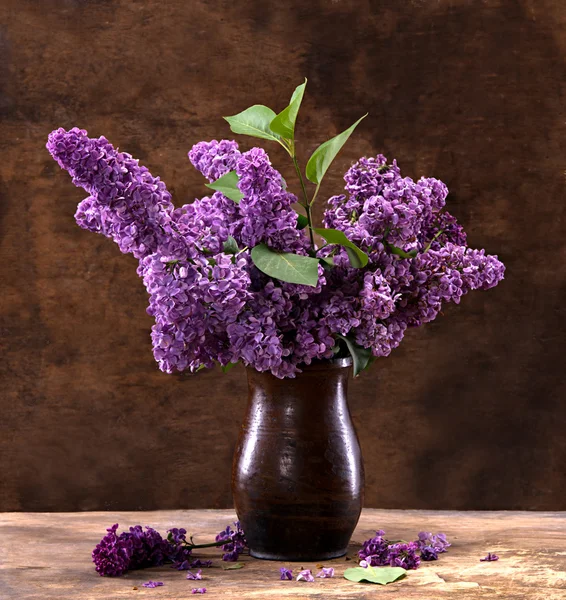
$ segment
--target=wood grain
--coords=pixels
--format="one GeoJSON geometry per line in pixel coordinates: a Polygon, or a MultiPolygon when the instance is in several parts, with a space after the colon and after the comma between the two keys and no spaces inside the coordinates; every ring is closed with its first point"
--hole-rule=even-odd
{"type": "MultiPolygon", "coordinates": [[[[122,255],[110,241],[77,228],[72,216],[83,196],[43,148],[50,130],[78,125],[132,153],[167,183],[178,205],[207,193],[202,180],[185,155],[196,141],[231,136],[222,117],[259,102],[281,110],[295,86],[308,76],[308,86],[297,128],[303,166],[316,146],[369,112],[325,178],[320,200],[342,190],[341,175],[357,157],[381,152],[397,159],[406,176],[438,176],[450,187],[449,208],[468,230],[470,245],[498,253],[507,265],[506,280],[494,290],[472,293],[430,325],[409,333],[400,348],[351,385],[350,404],[367,466],[366,504],[373,507],[564,510],[566,494],[566,387],[563,368],[566,349],[565,114],[566,3],[562,0],[308,0],[230,2],[217,0],[1,0],[0,15],[0,509],[42,511],[231,507],[230,466],[246,398],[244,369],[205,373],[187,379],[159,373],[151,355],[147,299],[132,257],[122,255]]],[[[292,189],[298,185],[283,150],[265,144],[292,189]]],[[[239,137],[246,150],[254,141],[239,137]]]]}
{"type": "Polygon", "coordinates": [[[167,566],[131,572],[120,578],[102,578],[95,571],[89,555],[109,525],[118,522],[124,527],[135,524],[150,525],[161,531],[173,526],[184,526],[204,544],[236,517],[232,511],[224,510],[44,514],[0,514],[0,597],[5,600],[106,600],[122,598],[153,597],[171,600],[192,597],[190,592],[195,583],[208,589],[205,598],[292,598],[296,600],[319,598],[363,599],[384,596],[394,598],[429,600],[452,598],[467,600],[502,598],[506,600],[562,600],[566,595],[566,513],[389,511],[365,509],[355,533],[347,556],[353,557],[363,540],[374,535],[375,529],[382,528],[392,537],[412,540],[418,531],[444,531],[453,545],[438,561],[423,564],[418,570],[409,572],[405,580],[385,587],[349,582],[342,577],[344,570],[355,565],[354,560],[337,559],[323,563],[336,569],[336,577],[309,583],[279,580],[279,567],[284,565],[297,571],[300,567],[316,570],[316,564],[282,563],[243,557],[244,569],[222,571],[219,552],[214,549],[201,550],[199,556],[213,558],[213,567],[203,570],[204,578],[201,582],[186,581],[185,574],[167,566]],[[488,563],[479,562],[489,550],[500,555],[500,561],[488,563]],[[164,587],[146,590],[141,584],[149,580],[164,581],[164,587]]]}

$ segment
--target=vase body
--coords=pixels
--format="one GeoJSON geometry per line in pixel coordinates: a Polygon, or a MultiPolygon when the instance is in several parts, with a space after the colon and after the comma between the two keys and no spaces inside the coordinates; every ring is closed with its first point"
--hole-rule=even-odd
{"type": "Polygon", "coordinates": [[[360,514],[363,501],[364,471],[360,447],[347,404],[347,388],[352,366],[349,358],[307,365],[296,378],[280,380],[269,373],[261,373],[248,368],[248,403],[234,457],[232,477],[232,488],[236,512],[245,532],[251,555],[257,558],[292,561],[325,560],[344,555],[360,514]]]}

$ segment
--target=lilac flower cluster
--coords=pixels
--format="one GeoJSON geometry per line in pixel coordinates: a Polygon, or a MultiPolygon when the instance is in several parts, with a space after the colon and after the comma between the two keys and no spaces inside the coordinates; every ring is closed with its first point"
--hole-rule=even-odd
{"type": "Polygon", "coordinates": [[[224,553],[223,560],[234,562],[247,547],[246,536],[237,521],[233,530],[230,525],[216,536],[216,543],[199,546],[186,539],[187,530],[183,528],[171,528],[165,540],[155,529],[146,526],[145,531],[140,524],[132,527],[127,531],[117,534],[118,523],[107,529],[107,533],[92,552],[92,558],[97,572],[102,576],[119,576],[131,570],[162,565],[166,563],[173,563],[172,567],[180,570],[199,569],[194,573],[189,571],[186,578],[190,580],[202,580],[202,568],[211,567],[212,561],[192,558],[191,553],[193,548],[213,546],[221,546],[224,553]]]}
{"type": "Polygon", "coordinates": [[[198,142],[189,153],[190,162],[211,182],[235,170],[242,198],[238,203],[217,192],[176,209],[163,183],[127,153],[118,152],[105,138],[89,138],[86,131],[75,128],[69,131],[58,129],[49,136],[47,147],[60,166],[70,172],[74,183],[90,194],[79,206],[75,218],[81,227],[104,235],[117,242],[122,252],[130,252],[140,260],[138,271],[149,294],[148,313],[156,319],[151,336],[156,361],[163,372],[194,371],[240,361],[260,371],[269,371],[278,377],[294,377],[305,364],[335,356],[338,334],[348,337],[377,357],[386,356],[402,342],[406,329],[434,320],[446,302],[458,303],[469,290],[493,288],[503,277],[505,267],[496,257],[467,247],[465,232],[452,215],[445,210],[447,187],[435,178],[403,178],[395,161],[389,164],[383,156],[359,159],[345,174],[345,193],[329,199],[324,216],[325,227],[338,229],[367,254],[370,262],[362,269],[353,268],[344,249],[335,245],[311,249],[307,230],[300,230],[292,204],[297,201],[263,149],[257,147],[242,153],[234,141],[198,142]],[[319,285],[312,287],[282,282],[262,273],[253,263],[250,252],[259,243],[275,250],[303,255],[332,256],[335,266],[330,271],[319,267],[319,285]]]}
{"type": "Polygon", "coordinates": [[[117,535],[118,523],[107,529],[107,533],[92,552],[92,558],[97,572],[102,576],[119,576],[130,570],[162,565],[167,562],[186,561],[190,554],[191,550],[178,543],[163,539],[159,533],[150,527],[143,528],[139,525],[129,528],[129,531],[117,535]]]}
{"type": "Polygon", "coordinates": [[[237,561],[241,553],[244,552],[247,547],[244,531],[241,529],[240,522],[236,521],[234,524],[235,528],[233,530],[229,524],[225,530],[221,531],[215,538],[217,542],[226,540],[226,543],[221,547],[224,552],[222,559],[225,561],[237,561]]]}
{"type": "Polygon", "coordinates": [[[365,541],[358,553],[360,560],[360,566],[365,567],[372,566],[387,566],[400,567],[407,570],[418,569],[421,560],[428,561],[437,559],[439,553],[445,552],[451,544],[447,540],[445,534],[441,533],[435,535],[425,532],[419,532],[417,541],[409,542],[401,541],[393,542],[386,540],[384,530],[377,530],[375,536],[365,541]]]}

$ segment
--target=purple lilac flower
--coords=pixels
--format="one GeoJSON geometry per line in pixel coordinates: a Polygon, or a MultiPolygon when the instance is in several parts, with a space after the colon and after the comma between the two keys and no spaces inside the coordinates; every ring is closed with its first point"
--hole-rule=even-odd
{"type": "Polygon", "coordinates": [[[221,140],[219,143],[216,139],[209,142],[200,142],[194,145],[188,155],[191,162],[198,171],[211,182],[216,180],[230,171],[234,170],[241,155],[238,149],[238,145],[235,141],[221,140]]]}
{"type": "Polygon", "coordinates": [[[195,573],[193,573],[189,571],[187,574],[186,579],[191,580],[201,580],[202,578],[202,572],[200,569],[195,573]]]}
{"type": "Polygon", "coordinates": [[[204,561],[200,559],[195,559],[187,560],[189,559],[181,561],[176,562],[170,567],[180,570],[184,570],[212,567],[212,560],[208,560],[204,561]]]}
{"type": "Polygon", "coordinates": [[[389,545],[386,559],[389,566],[396,567],[400,567],[408,570],[417,569],[420,564],[420,558],[417,553],[418,549],[418,545],[414,542],[410,542],[408,543],[398,543],[389,545]]]}
{"type": "Polygon", "coordinates": [[[205,588],[193,588],[191,592],[193,594],[202,594],[206,593],[207,589],[205,588]]]}
{"type": "Polygon", "coordinates": [[[296,579],[298,581],[314,582],[315,580],[310,569],[304,569],[306,570],[301,570],[296,579]]]}
{"type": "Polygon", "coordinates": [[[480,558],[480,562],[488,562],[495,561],[499,560],[499,559],[498,555],[492,553],[488,553],[487,556],[481,559],[480,558]]]}
{"type": "Polygon", "coordinates": [[[150,588],[155,588],[161,586],[165,585],[163,584],[165,583],[161,582],[152,581],[151,580],[147,582],[142,584],[143,587],[150,588]]]}
{"type": "MultiPolygon", "coordinates": [[[[333,255],[335,267],[329,272],[319,268],[319,282],[315,288],[276,281],[260,272],[251,261],[250,248],[261,242],[274,249],[306,255],[309,248],[308,236],[297,228],[297,215],[291,205],[296,201],[264,150],[256,147],[242,154],[235,142],[226,140],[197,143],[188,154],[192,164],[211,182],[232,170],[237,172],[243,197],[238,204],[217,192],[176,209],[163,183],[129,155],[117,150],[104,138],[89,138],[86,131],[75,128],[68,131],[59,128],[49,136],[47,147],[57,162],[89,196],[79,204],[75,217],[80,226],[113,239],[123,252],[130,252],[140,260],[138,271],[149,293],[149,312],[155,319],[151,337],[156,361],[163,372],[185,371],[238,362],[281,378],[293,377],[312,361],[333,358],[337,334],[350,337],[377,357],[388,356],[401,342],[407,329],[434,320],[446,302],[458,303],[469,290],[493,288],[503,277],[505,268],[497,257],[467,247],[465,232],[445,207],[448,188],[435,178],[403,178],[396,162],[389,163],[383,155],[358,160],[345,175],[345,193],[328,199],[323,224],[340,230],[367,253],[370,261],[364,269],[352,269],[345,250],[332,245],[320,251],[320,256],[333,255]],[[230,235],[240,250],[236,257],[223,251],[230,235]],[[394,246],[416,256],[400,257],[394,246]]],[[[100,551],[112,570],[121,571],[129,559],[129,544],[113,533],[100,551]]],[[[430,559],[438,549],[429,543],[422,559],[430,559]]],[[[175,564],[188,568],[182,559],[175,564]]]]}
{"type": "Polygon", "coordinates": [[[292,580],[293,576],[292,574],[292,570],[281,566],[280,571],[280,579],[283,580],[292,580]]]}
{"type": "Polygon", "coordinates": [[[221,531],[216,537],[216,541],[226,540],[226,544],[222,545],[221,547],[224,552],[222,559],[225,561],[236,561],[241,553],[247,548],[247,544],[243,530],[241,529],[240,522],[236,521],[234,524],[235,527],[234,531],[229,524],[225,530],[221,531]]]}
{"type": "MultiPolygon", "coordinates": [[[[439,533],[435,535],[429,532],[419,532],[417,541],[416,541],[421,551],[421,557],[424,550],[429,548],[437,554],[445,552],[451,545],[448,541],[446,535],[443,533],[439,533]]],[[[423,557],[424,560],[433,560],[435,559],[425,558],[423,557]]]]}
{"type": "Polygon", "coordinates": [[[366,540],[363,544],[362,548],[358,551],[358,555],[361,560],[367,561],[370,566],[380,566],[385,563],[385,559],[388,551],[388,541],[384,538],[385,532],[382,530],[378,530],[373,538],[366,540]]]}
{"type": "Polygon", "coordinates": [[[298,199],[284,188],[281,176],[272,166],[267,154],[262,148],[254,148],[242,155],[236,166],[236,171],[240,179],[238,186],[244,196],[239,203],[240,220],[236,225],[232,233],[243,245],[252,247],[261,242],[277,250],[306,254],[306,236],[297,227],[297,214],[290,206],[298,199]]]}
{"type": "Polygon", "coordinates": [[[317,575],[318,578],[330,578],[334,577],[334,572],[335,574],[334,568],[330,567],[329,568],[325,568],[323,567],[322,569],[317,575]]]}
{"type": "Polygon", "coordinates": [[[119,576],[130,570],[162,565],[166,562],[180,562],[189,558],[191,550],[180,545],[164,540],[158,532],[150,527],[143,528],[139,525],[129,528],[129,531],[117,535],[118,523],[107,529],[107,534],[95,548],[92,555],[96,570],[101,576],[119,576]]]}
{"type": "Polygon", "coordinates": [[[433,561],[438,559],[438,551],[432,546],[425,546],[420,548],[420,556],[423,561],[433,561]]]}
{"type": "Polygon", "coordinates": [[[69,131],[60,128],[49,135],[47,148],[59,165],[70,173],[76,186],[83,188],[91,195],[80,203],[75,216],[78,224],[84,228],[113,239],[124,253],[131,253],[139,259],[154,252],[161,246],[184,247],[184,243],[170,227],[170,216],[173,209],[171,197],[162,181],[151,174],[127,153],[117,152],[104,136],[97,139],[89,138],[86,131],[74,128],[69,131]]]}

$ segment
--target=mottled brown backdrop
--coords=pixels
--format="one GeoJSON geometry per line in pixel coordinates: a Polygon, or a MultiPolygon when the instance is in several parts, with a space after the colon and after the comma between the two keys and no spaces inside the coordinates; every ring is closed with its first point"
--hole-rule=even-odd
{"type": "MultiPolygon", "coordinates": [[[[341,189],[341,174],[357,156],[381,153],[397,158],[406,175],[440,177],[450,188],[449,206],[467,228],[470,244],[500,255],[507,265],[507,279],[493,291],[471,294],[432,324],[409,333],[400,348],[351,385],[351,405],[365,455],[367,475],[366,506],[468,509],[566,509],[566,444],[565,331],[566,254],[564,213],[566,4],[561,0],[294,0],[283,2],[252,0],[1,0],[0,5],[0,154],[2,351],[0,417],[0,510],[46,511],[230,506],[230,462],[246,396],[245,371],[208,372],[189,378],[161,374],[152,360],[145,291],[136,275],[136,261],[104,238],[80,230],[72,218],[76,205],[85,195],[51,159],[43,146],[51,129],[78,125],[130,152],[166,181],[178,203],[206,194],[202,179],[185,155],[195,141],[231,136],[222,116],[260,102],[281,110],[294,87],[307,76],[308,90],[298,127],[303,162],[318,144],[351,124],[361,114],[370,111],[327,178],[323,191],[326,196],[341,189]]],[[[271,157],[292,186],[296,183],[283,151],[270,146],[271,157]]],[[[241,138],[244,149],[254,140],[241,138]]]]}

